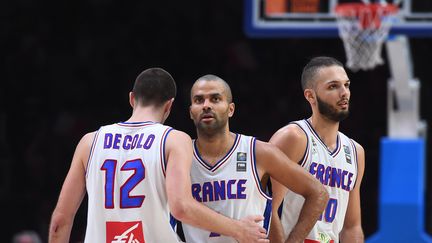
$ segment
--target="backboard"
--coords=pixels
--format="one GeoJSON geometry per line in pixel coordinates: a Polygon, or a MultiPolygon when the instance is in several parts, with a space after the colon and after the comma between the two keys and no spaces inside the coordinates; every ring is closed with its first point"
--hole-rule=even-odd
{"type": "MultiPolygon", "coordinates": [[[[336,16],[334,10],[337,4],[351,2],[362,2],[359,0],[258,0],[244,0],[245,16],[245,32],[251,37],[338,37],[338,30],[336,20],[336,16]]],[[[395,2],[400,2],[399,7],[400,9],[397,16],[397,20],[392,25],[390,35],[401,34],[413,37],[427,37],[432,38],[432,0],[395,0],[395,2]]],[[[393,1],[386,1],[392,4],[393,1]]]]}

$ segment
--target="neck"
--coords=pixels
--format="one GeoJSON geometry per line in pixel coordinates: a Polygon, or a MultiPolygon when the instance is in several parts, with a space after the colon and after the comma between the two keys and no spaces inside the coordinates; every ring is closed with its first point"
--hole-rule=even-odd
{"type": "Polygon", "coordinates": [[[336,146],[337,137],[338,133],[339,126],[339,122],[332,121],[327,118],[320,115],[318,115],[314,113],[310,119],[309,120],[313,128],[318,134],[320,138],[326,145],[330,150],[334,149],[336,146]]]}
{"type": "Polygon", "coordinates": [[[131,116],[127,121],[128,122],[135,122],[152,121],[154,122],[163,123],[163,117],[164,115],[162,109],[156,109],[153,107],[135,107],[131,116]]]}
{"type": "Polygon", "coordinates": [[[197,130],[198,137],[196,140],[196,144],[200,154],[207,161],[211,164],[215,163],[227,153],[234,144],[236,135],[232,133],[227,129],[222,132],[213,134],[212,135],[208,134],[204,134],[204,133],[197,130]]]}

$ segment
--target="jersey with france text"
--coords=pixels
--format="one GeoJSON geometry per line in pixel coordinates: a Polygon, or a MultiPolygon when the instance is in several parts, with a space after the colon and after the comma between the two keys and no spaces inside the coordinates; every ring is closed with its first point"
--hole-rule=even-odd
{"type": "MultiPolygon", "coordinates": [[[[262,226],[268,230],[271,214],[271,198],[262,190],[260,180],[257,173],[255,158],[255,138],[238,134],[236,134],[235,142],[230,150],[225,156],[212,166],[201,158],[196,145],[196,139],[194,142],[194,155],[191,172],[192,188],[193,197],[210,208],[228,217],[235,219],[240,219],[250,215],[263,215],[265,219],[262,222],[262,226]]],[[[235,239],[188,225],[183,223],[183,229],[187,243],[192,242],[202,243],[206,242],[217,243],[222,243],[237,242],[235,239]]]]}
{"type": "Polygon", "coordinates": [[[144,242],[148,243],[171,242],[179,242],[179,238],[175,232],[175,221],[170,215],[165,187],[165,141],[172,128],[153,122],[124,122],[101,127],[95,135],[89,158],[86,174],[86,184],[88,196],[88,215],[85,243],[96,243],[144,242]]]}
{"type": "MultiPolygon", "coordinates": [[[[338,132],[336,148],[332,151],[329,150],[312,127],[307,119],[293,122],[301,128],[305,133],[308,139],[305,153],[300,165],[321,182],[326,188],[329,194],[330,198],[324,211],[315,225],[307,237],[304,243],[318,243],[322,242],[339,243],[339,234],[343,226],[349,198],[350,191],[354,188],[357,176],[357,152],[353,141],[341,132],[338,132]]],[[[281,217],[281,220],[284,230],[285,237],[287,237],[298,220],[299,214],[304,202],[303,197],[289,190],[284,198],[281,217]]]]}

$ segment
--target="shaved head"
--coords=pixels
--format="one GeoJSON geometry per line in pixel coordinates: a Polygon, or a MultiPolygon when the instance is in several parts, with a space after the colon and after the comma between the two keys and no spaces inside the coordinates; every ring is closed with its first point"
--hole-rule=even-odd
{"type": "Polygon", "coordinates": [[[207,74],[207,75],[202,76],[195,81],[194,85],[199,82],[203,81],[210,82],[218,82],[222,83],[225,89],[224,89],[228,103],[232,103],[232,94],[231,89],[227,82],[225,81],[221,78],[215,75],[211,74],[207,74]]]}

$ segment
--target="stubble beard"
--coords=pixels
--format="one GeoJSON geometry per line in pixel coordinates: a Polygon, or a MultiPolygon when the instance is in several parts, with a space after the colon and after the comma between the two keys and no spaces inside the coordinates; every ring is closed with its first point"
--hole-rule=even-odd
{"type": "Polygon", "coordinates": [[[214,136],[214,135],[219,133],[223,133],[226,125],[228,121],[226,120],[219,120],[215,117],[213,122],[209,123],[205,123],[200,121],[196,124],[197,129],[199,134],[209,137],[214,136]]]}

